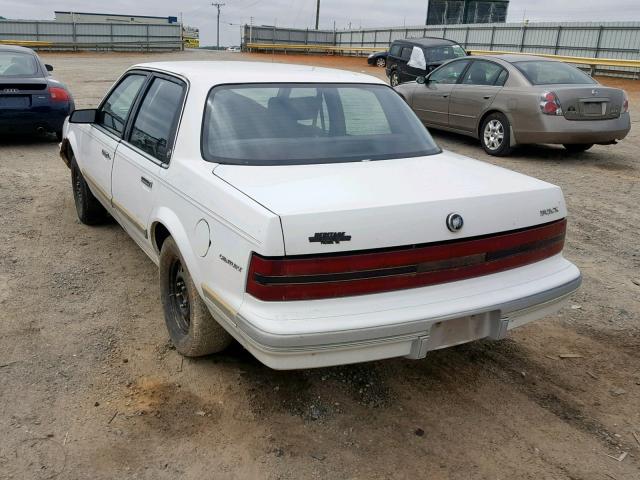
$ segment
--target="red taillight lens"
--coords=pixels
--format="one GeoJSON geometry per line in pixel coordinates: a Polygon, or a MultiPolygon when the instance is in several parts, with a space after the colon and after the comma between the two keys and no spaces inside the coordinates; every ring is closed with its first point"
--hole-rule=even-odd
{"type": "Polygon", "coordinates": [[[253,253],[248,273],[247,292],[258,299],[266,301],[304,300],[340,297],[406,289],[461,280],[502,271],[526,265],[549,257],[562,251],[566,227],[566,219],[545,225],[486,237],[375,252],[350,253],[324,256],[285,257],[269,258],[253,253]]]}
{"type": "Polygon", "coordinates": [[[540,106],[541,111],[545,114],[550,115],[561,115],[563,114],[561,106],[559,100],[554,92],[546,92],[541,95],[540,106]]]}
{"type": "Polygon", "coordinates": [[[64,88],[60,87],[49,87],[49,91],[52,101],[59,102],[67,102],[70,100],[70,96],[68,92],[64,88]]]}

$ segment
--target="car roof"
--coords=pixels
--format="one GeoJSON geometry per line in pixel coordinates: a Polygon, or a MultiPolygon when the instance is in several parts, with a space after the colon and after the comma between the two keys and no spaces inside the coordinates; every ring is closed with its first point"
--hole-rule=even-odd
{"type": "Polygon", "coordinates": [[[206,83],[209,87],[221,84],[274,83],[346,83],[387,84],[380,79],[369,75],[349,71],[294,64],[235,61],[173,61],[169,62],[154,62],[135,65],[131,68],[158,70],[179,75],[187,79],[193,84],[201,84],[206,83]]]}
{"type": "Polygon", "coordinates": [[[538,56],[534,55],[518,54],[499,54],[495,55],[491,55],[473,56],[473,58],[484,59],[498,59],[508,63],[511,63],[527,61],[542,61],[557,62],[558,60],[551,58],[538,56]]]}
{"type": "Polygon", "coordinates": [[[450,40],[441,38],[433,37],[424,37],[422,38],[410,38],[395,40],[394,43],[404,43],[414,45],[418,45],[424,47],[433,47],[442,46],[457,45],[457,42],[450,40]]]}
{"type": "Polygon", "coordinates": [[[25,47],[14,45],[9,45],[4,44],[0,45],[0,51],[10,52],[23,53],[34,55],[35,55],[35,52],[31,49],[25,47]]]}

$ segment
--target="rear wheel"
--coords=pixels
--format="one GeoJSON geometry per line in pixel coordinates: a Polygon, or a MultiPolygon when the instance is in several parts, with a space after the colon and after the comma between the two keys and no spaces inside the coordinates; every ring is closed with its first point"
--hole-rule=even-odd
{"type": "Polygon", "coordinates": [[[386,65],[386,59],[382,57],[376,60],[376,65],[379,67],[385,67],[386,65]]]}
{"type": "Polygon", "coordinates": [[[571,153],[580,153],[589,150],[595,144],[565,144],[563,145],[566,150],[571,153]]]}
{"type": "Polygon", "coordinates": [[[510,125],[506,116],[501,113],[496,112],[487,116],[483,122],[481,128],[481,140],[483,148],[489,155],[498,156],[505,156],[511,153],[512,149],[510,145],[510,125]]]}
{"type": "Polygon", "coordinates": [[[397,71],[398,70],[393,70],[390,75],[390,85],[393,87],[398,86],[400,83],[399,75],[397,71]]]}
{"type": "Polygon", "coordinates": [[[70,153],[72,186],[75,206],[78,218],[84,225],[95,225],[103,223],[108,217],[108,213],[92,193],[78,166],[72,153],[70,153]]]}
{"type": "Polygon", "coordinates": [[[172,237],[168,237],[163,243],[160,255],[159,272],[160,276],[161,296],[166,324],[170,337],[178,352],[185,356],[192,357],[200,356],[218,352],[226,348],[231,343],[232,338],[216,321],[211,315],[199,294],[175,242],[172,237]]]}

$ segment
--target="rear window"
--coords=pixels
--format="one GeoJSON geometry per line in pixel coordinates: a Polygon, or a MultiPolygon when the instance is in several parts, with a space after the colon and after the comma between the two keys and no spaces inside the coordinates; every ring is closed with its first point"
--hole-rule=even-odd
{"type": "Polygon", "coordinates": [[[17,52],[0,52],[0,77],[26,77],[41,76],[38,67],[36,59],[34,55],[17,52]]]}
{"type": "Polygon", "coordinates": [[[250,165],[275,165],[329,163],[414,157],[434,154],[441,152],[426,129],[399,95],[387,86],[358,84],[256,84],[256,85],[222,86],[212,89],[207,100],[202,133],[202,152],[206,160],[219,163],[250,165]]]}
{"type": "Polygon", "coordinates": [[[513,63],[519,71],[523,73],[530,83],[534,85],[565,84],[597,84],[592,78],[577,68],[561,62],[538,60],[532,61],[522,61],[513,63]]]}

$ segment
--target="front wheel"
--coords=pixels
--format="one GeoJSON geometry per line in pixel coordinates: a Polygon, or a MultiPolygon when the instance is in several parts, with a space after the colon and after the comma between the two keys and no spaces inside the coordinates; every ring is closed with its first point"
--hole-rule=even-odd
{"type": "Polygon", "coordinates": [[[386,59],[384,58],[378,58],[376,61],[376,65],[379,67],[385,67],[386,65],[386,59]]]}
{"type": "Polygon", "coordinates": [[[390,85],[393,87],[395,87],[399,85],[400,83],[399,75],[397,71],[398,70],[393,70],[390,75],[390,85]]]}
{"type": "Polygon", "coordinates": [[[200,296],[192,279],[182,256],[173,238],[169,236],[163,243],[160,255],[159,269],[161,297],[166,325],[171,339],[178,352],[188,357],[196,357],[216,353],[223,350],[231,343],[232,338],[214,319],[200,296]]]}
{"type": "Polygon", "coordinates": [[[506,116],[501,113],[495,112],[486,117],[482,124],[480,132],[482,145],[486,153],[495,156],[505,156],[511,153],[512,149],[510,145],[510,125],[506,116]]]}
{"type": "Polygon", "coordinates": [[[84,225],[97,225],[105,222],[108,217],[108,213],[92,193],[78,166],[72,153],[71,154],[70,162],[71,164],[71,176],[74,201],[78,218],[84,225]]]}
{"type": "Polygon", "coordinates": [[[584,152],[590,149],[595,144],[565,144],[563,145],[566,150],[571,153],[579,153],[584,152]]]}

